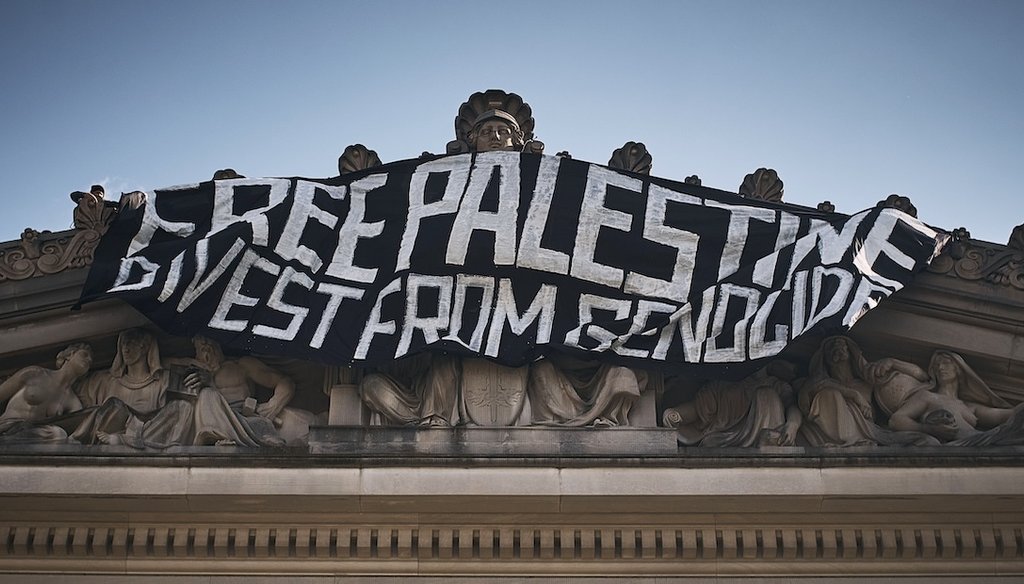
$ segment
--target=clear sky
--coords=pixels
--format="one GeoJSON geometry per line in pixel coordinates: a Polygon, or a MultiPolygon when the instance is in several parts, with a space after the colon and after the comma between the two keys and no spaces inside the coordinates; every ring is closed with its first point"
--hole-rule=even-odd
{"type": "Polygon", "coordinates": [[[443,152],[459,105],[473,92],[495,87],[518,93],[533,107],[537,136],[552,154],[567,149],[575,158],[602,163],[627,140],[643,141],[654,156],[654,175],[680,180],[697,173],[705,185],[735,191],[746,174],[761,166],[776,168],[785,183],[785,201],[812,206],[827,198],[842,212],[855,213],[894,192],[911,197],[924,221],[947,230],[966,225],[974,237],[1004,244],[1013,226],[1024,222],[1020,191],[1024,136],[1024,1],[1003,1],[613,1],[484,3],[447,1],[371,2],[3,0],[0,4],[0,169],[3,179],[0,240],[17,239],[24,227],[57,230],[69,227],[73,208],[67,193],[101,183],[115,201],[120,192],[208,180],[218,168],[232,167],[247,176],[334,176],[343,147],[359,141],[376,150],[385,162],[414,157],[424,151],[443,152]]]}

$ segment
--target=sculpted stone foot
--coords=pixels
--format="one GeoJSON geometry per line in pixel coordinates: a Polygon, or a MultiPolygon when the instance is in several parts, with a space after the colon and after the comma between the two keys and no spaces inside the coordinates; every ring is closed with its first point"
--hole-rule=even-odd
{"type": "Polygon", "coordinates": [[[108,445],[121,445],[125,444],[124,435],[120,433],[116,433],[112,434],[104,432],[96,432],[96,438],[98,443],[108,445]]]}
{"type": "Polygon", "coordinates": [[[420,420],[418,425],[422,427],[451,427],[451,425],[448,421],[441,417],[436,415],[432,415],[427,417],[420,420]]]}

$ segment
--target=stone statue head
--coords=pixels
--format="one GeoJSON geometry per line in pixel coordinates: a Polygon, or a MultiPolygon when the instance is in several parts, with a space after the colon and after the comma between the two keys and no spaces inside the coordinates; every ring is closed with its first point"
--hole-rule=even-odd
{"type": "Polygon", "coordinates": [[[812,357],[810,365],[810,373],[813,378],[834,377],[838,372],[848,367],[853,375],[858,378],[863,379],[863,371],[867,364],[859,347],[851,338],[839,335],[825,338],[819,349],[812,357]]]}
{"type": "Polygon", "coordinates": [[[114,377],[120,378],[126,374],[129,366],[139,361],[144,361],[148,369],[152,373],[162,369],[158,345],[150,333],[141,329],[129,329],[118,335],[117,350],[110,369],[110,374],[114,377]]]}
{"type": "Polygon", "coordinates": [[[467,137],[470,145],[471,150],[479,152],[488,151],[522,151],[525,144],[524,134],[514,116],[502,110],[492,109],[484,112],[477,117],[467,137]]]}
{"type": "Polygon", "coordinates": [[[196,360],[208,369],[213,369],[220,366],[224,362],[225,357],[219,343],[201,335],[197,335],[192,338],[193,345],[195,350],[196,360]]]}
{"type": "Polygon", "coordinates": [[[80,368],[83,369],[83,373],[91,367],[92,359],[92,353],[91,346],[86,343],[81,342],[70,345],[58,353],[56,357],[56,365],[58,369],[62,368],[64,364],[70,361],[76,361],[80,364],[80,368]]]}

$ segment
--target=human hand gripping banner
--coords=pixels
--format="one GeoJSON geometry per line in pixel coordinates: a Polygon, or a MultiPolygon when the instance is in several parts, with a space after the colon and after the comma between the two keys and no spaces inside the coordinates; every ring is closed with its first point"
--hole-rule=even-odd
{"type": "Polygon", "coordinates": [[[509,366],[524,365],[555,349],[644,367],[663,366],[710,370],[736,364],[750,364],[777,354],[793,339],[811,332],[847,329],[880,300],[905,286],[939,250],[947,237],[895,208],[876,208],[849,216],[742,198],[723,191],[630,173],[571,159],[510,152],[489,152],[404,161],[330,179],[280,178],[219,180],[149,192],[142,207],[122,210],[99,245],[80,302],[111,296],[126,300],[169,333],[188,336],[202,332],[230,349],[311,359],[326,363],[379,365],[428,349],[483,356],[509,366]]]}

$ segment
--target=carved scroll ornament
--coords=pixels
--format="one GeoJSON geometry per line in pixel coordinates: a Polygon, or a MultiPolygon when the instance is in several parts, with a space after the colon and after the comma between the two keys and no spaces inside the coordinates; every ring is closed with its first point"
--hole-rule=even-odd
{"type": "Polygon", "coordinates": [[[929,272],[975,281],[983,281],[1002,286],[1008,286],[1024,291],[1024,251],[973,240],[965,240],[949,247],[959,247],[959,253],[943,253],[931,262],[928,267],[929,272]]]}
{"type": "Polygon", "coordinates": [[[91,263],[94,250],[103,232],[93,229],[88,229],[52,234],[48,231],[39,232],[32,229],[25,229],[19,242],[13,242],[0,248],[0,282],[11,280],[20,280],[57,273],[66,269],[84,267],[91,263]]]}

